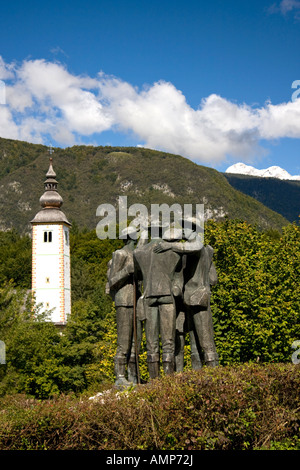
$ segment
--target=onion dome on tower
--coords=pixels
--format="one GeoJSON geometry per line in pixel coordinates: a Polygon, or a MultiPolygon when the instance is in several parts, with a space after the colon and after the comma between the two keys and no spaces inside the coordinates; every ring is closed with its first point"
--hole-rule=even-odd
{"type": "Polygon", "coordinates": [[[50,164],[49,169],[46,175],[46,179],[44,183],[45,192],[40,199],[40,205],[42,206],[42,210],[39,211],[31,222],[32,224],[37,223],[64,223],[71,226],[71,224],[64,213],[61,209],[62,203],[63,205],[63,200],[57,190],[58,183],[56,180],[56,174],[53,169],[52,163],[52,159],[50,156],[50,164]]]}

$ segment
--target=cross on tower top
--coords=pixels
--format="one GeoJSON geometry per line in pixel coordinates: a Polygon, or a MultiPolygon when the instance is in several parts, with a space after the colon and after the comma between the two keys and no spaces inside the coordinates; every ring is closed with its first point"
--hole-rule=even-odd
{"type": "Polygon", "coordinates": [[[52,144],[50,144],[49,149],[50,161],[52,161],[52,155],[54,152],[54,148],[53,150],[52,144]]]}

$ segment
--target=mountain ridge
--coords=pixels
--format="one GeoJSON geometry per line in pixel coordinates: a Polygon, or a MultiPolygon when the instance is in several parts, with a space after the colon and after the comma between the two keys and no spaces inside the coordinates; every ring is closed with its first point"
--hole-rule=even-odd
{"type": "Polygon", "coordinates": [[[271,178],[277,178],[283,180],[287,180],[300,181],[300,175],[296,175],[292,176],[285,170],[278,166],[271,166],[265,169],[259,170],[252,166],[240,162],[230,166],[226,169],[225,173],[234,174],[240,174],[244,175],[271,178]]]}
{"type": "Polygon", "coordinates": [[[236,189],[256,199],[266,206],[282,215],[292,223],[294,222],[299,223],[300,209],[300,181],[294,180],[286,180],[275,178],[270,178],[255,176],[227,173],[223,173],[230,184],[236,189]]]}
{"type": "MultiPolygon", "coordinates": [[[[96,215],[97,208],[100,204],[107,203],[117,206],[119,196],[124,195],[128,196],[128,207],[134,203],[143,203],[149,208],[152,203],[161,204],[205,204],[206,218],[221,220],[227,217],[245,220],[263,229],[273,228],[280,229],[289,222],[286,218],[254,199],[233,188],[223,174],[214,169],[199,165],[184,157],[163,152],[136,147],[112,147],[74,146],[63,149],[54,148],[53,165],[57,175],[58,189],[64,201],[62,209],[66,214],[69,220],[89,229],[95,228],[100,219],[96,215]]],[[[49,165],[49,156],[46,146],[0,138],[0,229],[5,230],[14,228],[23,233],[30,233],[31,229],[30,221],[40,209],[39,200],[44,191],[43,185],[49,165]]]]}

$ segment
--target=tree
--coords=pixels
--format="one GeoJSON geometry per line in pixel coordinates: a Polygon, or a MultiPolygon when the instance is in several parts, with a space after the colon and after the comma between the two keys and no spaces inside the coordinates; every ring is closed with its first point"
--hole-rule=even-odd
{"type": "Polygon", "coordinates": [[[0,232],[0,286],[7,282],[12,281],[15,286],[30,289],[31,285],[31,255],[32,251],[31,246],[31,239],[27,236],[20,236],[15,229],[7,232],[0,232]]]}
{"type": "Polygon", "coordinates": [[[300,265],[300,228],[294,224],[284,228],[281,237],[271,236],[242,221],[228,221],[224,223],[210,222],[207,226],[205,235],[206,241],[214,247],[215,252],[214,257],[219,277],[219,284],[212,289],[212,309],[214,317],[216,341],[221,363],[226,364],[260,360],[266,362],[285,362],[290,360],[292,342],[300,337],[299,273],[300,265]]]}

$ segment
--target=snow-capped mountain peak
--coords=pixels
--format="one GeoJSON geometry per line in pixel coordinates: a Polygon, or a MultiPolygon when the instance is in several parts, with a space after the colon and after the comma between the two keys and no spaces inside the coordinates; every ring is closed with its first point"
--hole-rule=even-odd
{"type": "Polygon", "coordinates": [[[290,175],[287,171],[278,166],[272,166],[268,168],[260,170],[255,168],[252,166],[239,162],[227,168],[226,173],[239,174],[254,176],[264,177],[268,177],[277,178],[283,180],[300,180],[300,175],[296,175],[294,176],[290,175]]]}

